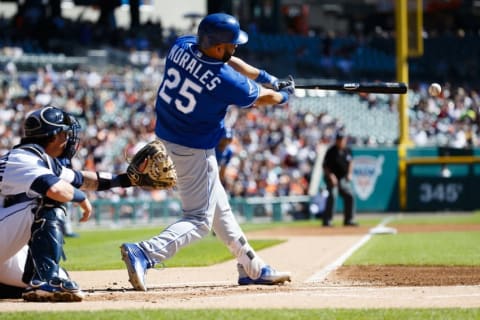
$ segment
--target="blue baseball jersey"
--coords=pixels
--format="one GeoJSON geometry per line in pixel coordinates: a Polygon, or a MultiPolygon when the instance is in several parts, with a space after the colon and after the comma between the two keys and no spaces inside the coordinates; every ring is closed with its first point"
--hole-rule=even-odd
{"type": "Polygon", "coordinates": [[[210,149],[216,146],[224,134],[224,118],[230,104],[242,108],[251,106],[259,96],[260,88],[258,84],[236,71],[226,63],[206,56],[199,50],[195,36],[182,36],[177,39],[167,54],[164,77],[157,94],[156,107],[157,118],[155,131],[158,137],[171,142],[193,148],[204,149],[210,149]]]}

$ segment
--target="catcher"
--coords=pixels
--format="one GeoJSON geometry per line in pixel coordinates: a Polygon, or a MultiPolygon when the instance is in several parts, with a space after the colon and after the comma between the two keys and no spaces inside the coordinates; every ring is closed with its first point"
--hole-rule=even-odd
{"type": "Polygon", "coordinates": [[[66,214],[65,203],[76,202],[84,213],[80,222],[86,222],[92,214],[92,206],[83,190],[106,190],[111,188],[137,186],[151,188],[174,187],[176,179],[175,169],[163,151],[161,144],[153,142],[145,146],[132,160],[126,173],[115,175],[110,173],[74,170],[63,166],[57,159],[62,158],[72,159],[78,147],[80,125],[73,116],[53,106],[47,106],[29,113],[23,125],[24,133],[20,143],[0,158],[0,298],[22,298],[27,301],[40,301],[63,302],[82,301],[84,294],[76,282],[70,279],[66,271],[59,266],[60,258],[63,253],[63,235],[61,226],[66,214]]]}

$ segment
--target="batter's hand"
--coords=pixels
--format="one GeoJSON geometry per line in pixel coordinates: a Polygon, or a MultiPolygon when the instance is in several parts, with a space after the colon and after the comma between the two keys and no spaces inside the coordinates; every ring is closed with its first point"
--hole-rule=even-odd
{"type": "Polygon", "coordinates": [[[272,88],[273,89],[277,91],[279,90],[279,79],[274,76],[271,76],[269,83],[268,83],[272,88]]]}
{"type": "Polygon", "coordinates": [[[295,83],[294,79],[290,74],[288,77],[288,80],[284,81],[280,81],[278,84],[279,90],[287,92],[289,95],[293,94],[295,91],[295,83]]]}
{"type": "Polygon", "coordinates": [[[81,202],[78,203],[78,204],[81,208],[83,212],[82,213],[82,218],[78,221],[82,222],[87,222],[92,213],[93,209],[91,204],[89,200],[87,199],[86,199],[81,202]]]}

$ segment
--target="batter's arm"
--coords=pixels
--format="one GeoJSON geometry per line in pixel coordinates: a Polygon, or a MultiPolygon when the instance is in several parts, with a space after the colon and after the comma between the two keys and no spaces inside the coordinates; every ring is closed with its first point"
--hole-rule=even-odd
{"type": "Polygon", "coordinates": [[[238,57],[232,56],[228,62],[228,63],[233,69],[247,77],[253,80],[257,79],[259,75],[261,70],[247,63],[238,57]]]}
{"type": "Polygon", "coordinates": [[[279,92],[260,86],[260,92],[258,97],[254,104],[255,107],[266,106],[280,104],[286,102],[285,97],[283,93],[279,91],[279,92]]]}
{"type": "Polygon", "coordinates": [[[228,63],[233,69],[252,80],[263,85],[276,90],[279,90],[279,79],[276,77],[270,74],[266,71],[262,69],[257,68],[251,65],[239,58],[235,57],[231,57],[228,63]]]}

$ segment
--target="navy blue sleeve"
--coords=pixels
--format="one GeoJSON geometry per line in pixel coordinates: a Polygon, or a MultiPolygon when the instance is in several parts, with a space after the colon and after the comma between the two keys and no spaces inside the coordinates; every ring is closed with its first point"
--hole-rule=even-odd
{"type": "Polygon", "coordinates": [[[31,186],[31,189],[36,192],[42,195],[46,195],[46,193],[50,187],[59,181],[61,179],[53,174],[47,174],[38,177],[34,180],[31,186]]]}
{"type": "Polygon", "coordinates": [[[83,175],[82,175],[81,171],[77,170],[73,170],[75,175],[74,174],[74,179],[71,183],[74,187],[79,188],[83,185],[84,179],[83,175]]]}

